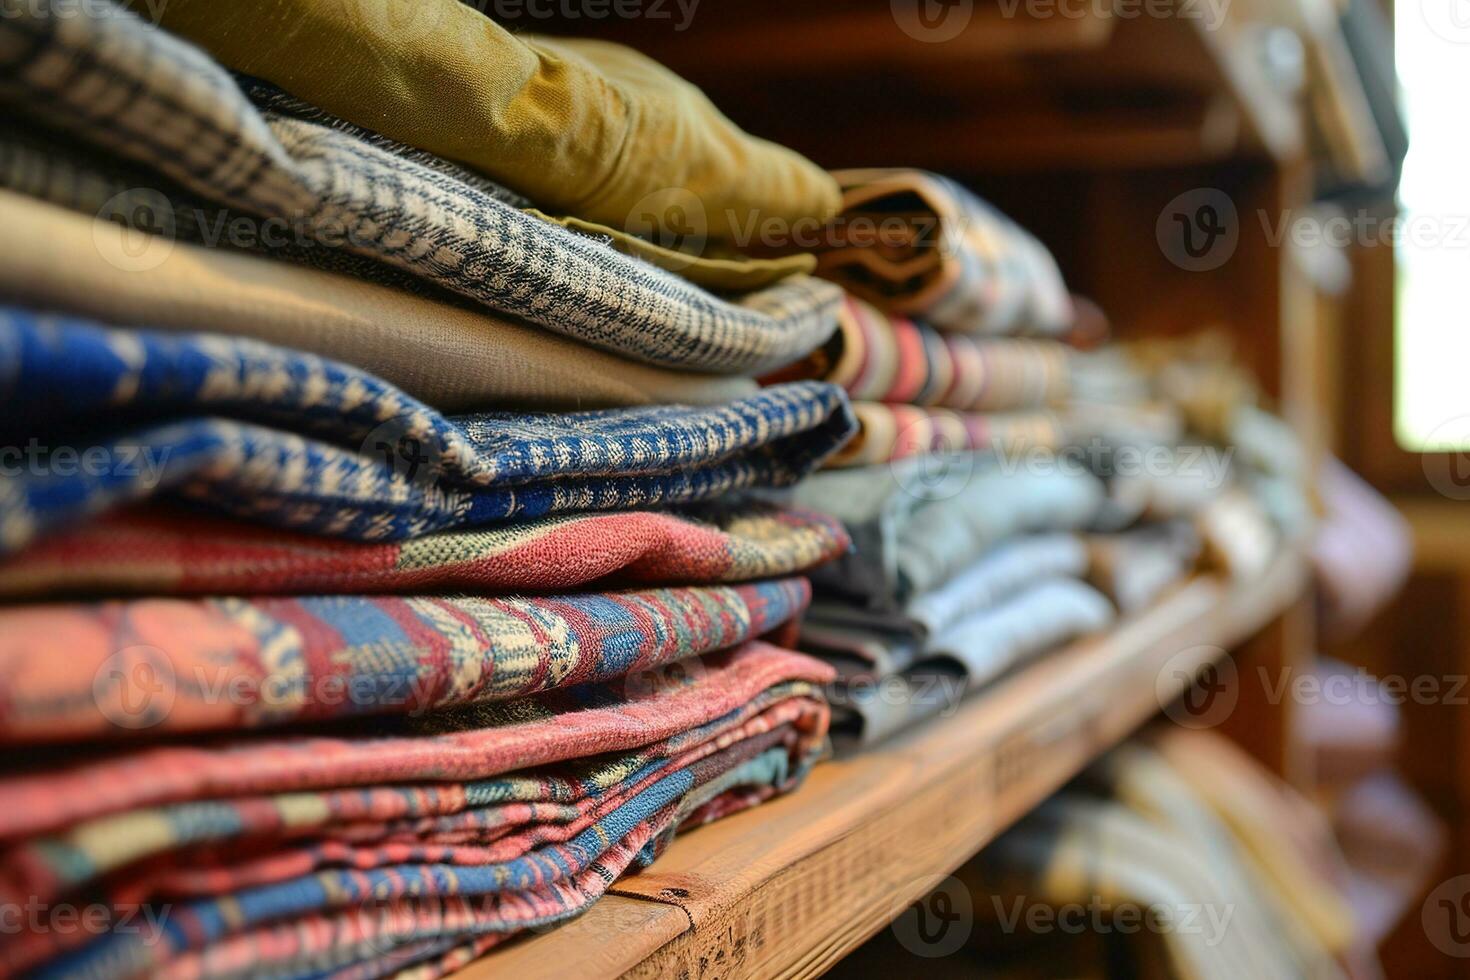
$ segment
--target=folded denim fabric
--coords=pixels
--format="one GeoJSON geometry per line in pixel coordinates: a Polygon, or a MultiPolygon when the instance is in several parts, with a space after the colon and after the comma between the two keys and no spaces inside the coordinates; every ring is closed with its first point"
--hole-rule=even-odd
{"type": "Polygon", "coordinates": [[[324,5],[306,0],[248,0],[222,10],[212,3],[172,0],[156,12],[163,26],[200,44],[231,68],[268,79],[299,97],[342,117],[438,155],[461,161],[530,196],[542,206],[623,229],[650,195],[674,187],[700,206],[711,236],[730,239],[753,218],[822,222],[835,213],[840,195],[832,178],[796,153],[741,132],[695,88],[633,50],[605,42],[513,35],[470,6],[447,0],[425,0],[397,17],[370,0],[324,5]]]}
{"type": "Polygon", "coordinates": [[[339,541],[164,508],[138,508],[93,520],[43,539],[0,565],[0,597],[56,599],[68,595],[254,595],[386,593],[412,594],[453,589],[481,594],[560,591],[595,586],[730,583],[795,574],[843,554],[850,542],[838,522],[819,513],[753,501],[735,501],[691,506],[671,513],[647,511],[565,515],[474,531],[441,532],[403,542],[368,543],[339,541]]]}
{"type": "Polygon", "coordinates": [[[0,310],[0,449],[7,465],[25,473],[0,483],[0,550],[15,550],[44,531],[167,490],[246,519],[363,540],[398,540],[440,530],[575,511],[615,510],[710,499],[745,487],[786,485],[813,469],[847,438],[853,425],[840,390],[813,382],[766,389],[755,396],[717,408],[658,407],[551,415],[492,413],[446,418],[367,373],[320,358],[230,337],[107,330],[86,322],[0,310]]]}
{"type": "Polygon", "coordinates": [[[1001,541],[1026,533],[1077,530],[1087,526],[1104,502],[1103,485],[1089,473],[1054,459],[1036,457],[1034,466],[1016,466],[979,454],[915,459],[890,467],[856,469],[816,474],[798,484],[791,494],[797,503],[819,509],[841,520],[854,541],[853,551],[813,572],[812,579],[820,596],[844,596],[873,610],[901,610],[910,598],[940,587],[1001,541]]]}
{"type": "Polygon", "coordinates": [[[965,620],[1045,580],[1084,577],[1089,569],[1089,553],[1081,538],[1071,533],[1025,535],[991,549],[948,582],[911,599],[900,609],[872,609],[825,597],[815,602],[802,623],[802,648],[836,657],[840,672],[845,662],[864,672],[883,676],[905,668],[932,641],[965,620]],[[871,638],[845,654],[854,634],[883,639],[876,645],[871,638]],[[882,650],[881,656],[872,659],[865,651],[882,650]],[[823,642],[828,630],[834,631],[830,642],[823,642]]]}
{"type": "MultiPolygon", "coordinates": [[[[717,404],[752,395],[757,387],[750,379],[662,369],[607,353],[483,309],[468,308],[450,294],[437,298],[225,248],[208,248],[182,241],[139,239],[138,231],[0,190],[0,222],[28,247],[15,250],[0,268],[0,299],[122,326],[190,330],[201,327],[331,357],[373,373],[440,411],[592,409],[655,404],[717,404]],[[136,264],[126,261],[129,248],[149,258],[136,264]]],[[[55,190],[63,183],[50,171],[44,185],[55,190]]],[[[107,199],[104,186],[99,199],[88,214],[95,214],[107,199]]]]}
{"type": "MultiPolygon", "coordinates": [[[[247,949],[285,971],[384,954],[395,942],[512,931],[564,917],[583,907],[632,861],[650,861],[681,821],[699,822],[795,786],[820,751],[828,722],[819,687],[831,674],[815,660],[754,642],[698,662],[704,667],[645,686],[602,684],[413,722],[402,735],[242,742],[199,748],[161,747],[0,782],[0,800],[43,799],[54,825],[28,817],[28,831],[58,830],[61,836],[32,842],[8,855],[7,885],[62,895],[106,872],[118,903],[177,884],[198,899],[172,904],[165,930],[155,939],[119,930],[47,964],[39,975],[114,976],[165,968],[183,975],[216,971],[247,949]],[[441,901],[458,916],[435,930],[402,932],[394,912],[441,901]],[[358,917],[353,928],[320,928],[343,916],[358,917]],[[139,861],[179,850],[172,862],[139,861]]],[[[31,969],[70,945],[66,938],[47,932],[0,954],[31,969]]]]}
{"type": "Polygon", "coordinates": [[[962,412],[997,412],[1060,406],[1069,394],[1071,349],[1059,342],[1018,338],[979,338],[964,334],[942,333],[922,322],[887,314],[850,295],[843,304],[836,334],[807,358],[777,373],[767,381],[821,380],[840,385],[855,400],[945,408],[962,412]]]}
{"type": "Polygon", "coordinates": [[[302,231],[304,236],[368,256],[489,307],[600,347],[659,365],[733,373],[772,371],[824,342],[834,328],[841,290],[818,280],[795,276],[731,304],[664,271],[514,209],[450,167],[433,168],[332,127],[254,108],[226,71],[191,46],[102,2],[59,15],[52,0],[41,0],[0,23],[0,101],[78,139],[144,164],[198,195],[302,231]]]}
{"type": "Polygon", "coordinates": [[[843,204],[837,227],[850,227],[852,241],[818,255],[818,273],[886,311],[927,321],[939,330],[986,334],[1029,333],[1059,335],[1069,330],[1075,318],[1073,304],[1052,255],[1033,236],[954,181],[925,171],[897,169],[838,170],[834,175],[843,188],[843,204]]]}
{"type": "Polygon", "coordinates": [[[926,643],[907,663],[902,656],[882,657],[873,673],[847,676],[831,690],[834,733],[846,744],[870,744],[885,739],[923,719],[953,712],[964,694],[989,684],[1010,669],[1057,648],[1076,637],[1101,631],[1114,622],[1113,606],[1090,586],[1072,579],[1054,578],[1027,587],[1018,593],[964,617],[926,643]]]}
{"type": "Polygon", "coordinates": [[[858,434],[828,461],[831,467],[871,466],[920,456],[989,451],[1018,455],[1039,451],[1054,451],[1066,444],[1067,436],[1061,420],[1051,412],[958,413],[945,409],[855,401],[851,406],[858,423],[858,434]]]}
{"type": "Polygon", "coordinates": [[[8,679],[0,705],[0,744],[255,728],[360,715],[413,714],[447,706],[518,697],[542,690],[617,677],[730,646],[774,631],[798,616],[810,598],[806,580],[795,578],[738,586],[709,586],[527,598],[321,596],[296,598],[148,599],[94,603],[25,605],[0,608],[0,669],[8,679]]]}

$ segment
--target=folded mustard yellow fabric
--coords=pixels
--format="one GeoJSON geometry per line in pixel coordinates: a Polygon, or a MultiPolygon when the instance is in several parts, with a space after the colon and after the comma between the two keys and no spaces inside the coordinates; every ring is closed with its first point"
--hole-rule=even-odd
{"type": "Polygon", "coordinates": [[[452,0],[421,0],[411,5],[369,0],[241,0],[226,4],[200,0],[172,0],[156,9],[162,27],[199,43],[227,66],[268,80],[322,109],[387,136],[473,167],[530,197],[538,207],[620,229],[642,231],[646,221],[679,234],[705,223],[710,239],[737,239],[753,220],[823,221],[835,214],[841,197],[834,178],[794,152],[747,134],[722,115],[699,90],[636,51],[603,42],[513,35],[471,7],[452,0]]]}

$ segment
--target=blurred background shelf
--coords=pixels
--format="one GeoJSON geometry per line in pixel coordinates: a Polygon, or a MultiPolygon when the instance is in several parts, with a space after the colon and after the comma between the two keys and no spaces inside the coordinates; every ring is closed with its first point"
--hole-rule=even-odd
{"type": "Polygon", "coordinates": [[[871,936],[992,839],[1184,692],[1198,672],[1287,613],[1303,593],[1306,565],[1290,550],[1254,581],[1232,585],[1213,577],[1197,577],[1107,635],[1078,643],[1025,668],[962,704],[959,710],[880,747],[818,766],[797,793],[679,836],[651,869],[616,881],[604,899],[574,921],[489,955],[457,974],[462,980],[611,975],[758,977],[818,975],[871,936]]]}

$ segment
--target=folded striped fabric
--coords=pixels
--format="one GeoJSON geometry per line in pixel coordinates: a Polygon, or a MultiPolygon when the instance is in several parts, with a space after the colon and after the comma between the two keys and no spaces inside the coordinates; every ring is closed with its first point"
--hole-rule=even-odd
{"type": "Polygon", "coordinates": [[[8,679],[0,699],[0,742],[58,741],[159,733],[235,730],[367,714],[415,714],[445,706],[509,698],[643,671],[690,656],[720,650],[776,630],[799,615],[810,597],[805,579],[793,578],[736,586],[701,586],[530,598],[320,596],[295,598],[144,599],[83,604],[42,604],[0,608],[0,669],[8,679]]]}
{"type": "Polygon", "coordinates": [[[848,598],[854,605],[876,610],[901,611],[912,598],[937,589],[978,560],[991,547],[1023,533],[1085,529],[1106,500],[1103,486],[1095,476],[1065,461],[1040,455],[1016,465],[977,454],[914,459],[891,467],[845,470],[817,474],[801,482],[792,493],[797,503],[822,509],[842,521],[854,543],[853,550],[811,574],[819,595],[848,598]]]}
{"type": "MultiPolygon", "coordinates": [[[[146,213],[142,195],[108,202],[110,184],[91,194],[61,192],[53,196],[86,199],[85,215],[10,192],[0,191],[0,223],[28,245],[0,264],[0,297],[19,305],[96,319],[114,325],[191,331],[206,323],[212,330],[285,346],[351,363],[403,389],[409,395],[447,412],[508,408],[519,410],[576,410],[655,404],[717,404],[752,395],[758,386],[750,378],[664,369],[618,356],[462,302],[452,295],[424,295],[346,274],[353,270],[324,271],[227,248],[205,247],[176,239],[140,237],[137,220],[119,223],[91,217],[115,209],[122,214],[146,213]]],[[[38,168],[25,164],[24,173],[39,173],[39,187],[54,191],[75,185],[74,177],[56,171],[54,157],[38,168]]],[[[0,184],[7,172],[0,139],[0,184]]],[[[319,247],[308,254],[339,254],[319,247]]]]}
{"type": "Polygon", "coordinates": [[[831,467],[869,466],[922,456],[987,451],[1016,454],[1039,450],[1054,451],[1063,447],[1067,438],[1063,422],[1052,412],[958,413],[945,409],[856,401],[851,405],[858,424],[858,434],[828,460],[831,467]]]}
{"type": "Polygon", "coordinates": [[[169,900],[159,930],[115,928],[98,939],[54,930],[28,934],[0,950],[5,969],[43,976],[314,974],[386,958],[403,966],[469,943],[478,946],[579,912],[631,864],[651,861],[679,826],[704,822],[794,787],[820,753],[829,717],[820,692],[832,672],[812,659],[761,643],[749,643],[644,683],[606,682],[420,718],[376,722],[379,735],[281,738],[192,747],[160,746],[0,779],[0,837],[23,839],[4,856],[4,894],[62,896],[100,888],[112,907],[169,900]]]}
{"type": "Polygon", "coordinates": [[[839,523],[824,514],[755,501],[735,501],[694,505],[669,512],[640,511],[570,514],[473,531],[441,532],[402,542],[352,542],[323,538],[164,508],[136,508],[57,532],[0,564],[0,597],[28,598],[84,594],[216,595],[397,593],[408,594],[455,589],[484,593],[563,591],[597,585],[732,583],[799,573],[844,553],[850,542],[839,523]]]}
{"type": "Polygon", "coordinates": [[[820,280],[795,275],[732,304],[655,267],[515,209],[484,190],[481,179],[449,163],[434,168],[329,126],[255,108],[224,69],[190,45],[101,0],[82,9],[58,10],[59,0],[42,0],[14,11],[0,26],[0,100],[45,126],[140,163],[198,195],[303,232],[305,237],[374,259],[485,305],[585,342],[656,364],[733,373],[770,371],[808,353],[834,330],[841,290],[820,280]]]}
{"type": "Polygon", "coordinates": [[[987,334],[1032,333],[1056,336],[1072,328],[1075,310],[1054,259],[1040,242],[1009,219],[952,180],[925,171],[896,169],[842,170],[834,174],[843,188],[843,206],[837,229],[848,229],[847,241],[818,255],[818,273],[841,284],[846,290],[886,311],[927,321],[939,330],[987,334]]]}
{"type": "Polygon", "coordinates": [[[0,550],[14,551],[45,530],[166,490],[255,521],[362,540],[398,540],[439,530],[574,511],[600,511],[710,499],[745,487],[788,485],[819,465],[850,435],[853,423],[840,390],[817,382],[779,386],[719,408],[660,407],[550,415],[493,413],[446,418],[369,374],[325,359],[231,337],[108,330],[83,321],[44,318],[20,311],[0,311],[0,459],[13,477],[0,484],[0,550]],[[74,439],[77,428],[106,435],[74,439]]]}
{"type": "Polygon", "coordinates": [[[821,380],[840,385],[854,400],[945,408],[961,412],[997,412],[1060,406],[1069,394],[1071,349],[1059,342],[1021,338],[978,338],[970,335],[938,332],[925,323],[886,314],[862,300],[848,296],[839,315],[839,329],[829,341],[805,359],[771,376],[767,381],[821,380]]]}

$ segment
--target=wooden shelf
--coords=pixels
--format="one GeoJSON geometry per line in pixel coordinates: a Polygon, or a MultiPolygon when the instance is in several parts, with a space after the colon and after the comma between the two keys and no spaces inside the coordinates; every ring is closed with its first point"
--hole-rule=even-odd
{"type": "Polygon", "coordinates": [[[1295,602],[1305,585],[1305,562],[1288,552],[1257,580],[1232,586],[1212,577],[1198,577],[1105,637],[1078,643],[1025,669],[963,704],[953,716],[925,725],[879,748],[818,766],[804,786],[791,795],[683,835],[648,871],[619,880],[584,916],[546,933],[514,943],[461,971],[460,979],[619,975],[722,977],[814,976],[829,968],[1094,759],[1157,714],[1218,651],[1244,641],[1295,602]]]}

